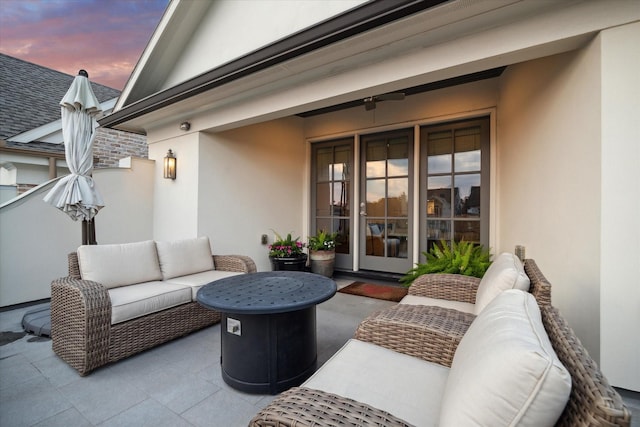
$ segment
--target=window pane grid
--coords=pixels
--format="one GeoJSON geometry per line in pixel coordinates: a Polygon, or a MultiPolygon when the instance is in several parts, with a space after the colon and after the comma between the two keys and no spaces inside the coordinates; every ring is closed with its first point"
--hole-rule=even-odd
{"type": "Polygon", "coordinates": [[[464,240],[480,243],[481,215],[481,165],[482,125],[464,125],[453,123],[447,130],[446,125],[439,127],[423,127],[421,135],[426,151],[426,207],[425,205],[427,251],[442,239],[448,242],[464,240]]]}
{"type": "Polygon", "coordinates": [[[341,142],[325,143],[319,143],[315,148],[315,217],[315,229],[338,233],[338,240],[341,244],[336,247],[336,253],[350,254],[350,191],[351,173],[350,169],[352,153],[351,142],[345,143],[341,142]]]}

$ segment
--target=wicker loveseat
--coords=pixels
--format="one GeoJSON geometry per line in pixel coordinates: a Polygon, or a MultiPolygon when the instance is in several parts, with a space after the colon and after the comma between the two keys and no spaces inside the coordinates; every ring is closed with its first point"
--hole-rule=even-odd
{"type": "MultiPolygon", "coordinates": [[[[487,425],[630,426],[630,414],[619,395],[608,383],[557,309],[549,305],[539,306],[530,293],[515,289],[505,291],[496,297],[474,320],[457,347],[455,356],[449,365],[434,363],[353,338],[300,387],[293,388],[281,394],[250,421],[250,426],[296,426],[434,426],[487,425]]],[[[425,351],[438,352],[437,347],[428,347],[425,351]]]]}
{"type": "MultiPolygon", "coordinates": [[[[375,312],[362,321],[355,334],[355,338],[375,344],[432,362],[449,366],[458,344],[476,316],[473,310],[481,280],[473,277],[451,274],[425,274],[417,278],[409,288],[409,294],[397,305],[375,312]]],[[[516,264],[518,275],[511,271],[507,275],[510,279],[503,283],[512,283],[505,288],[514,288],[520,275],[526,275],[526,280],[521,283],[535,298],[540,306],[551,306],[551,285],[542,273],[533,259],[527,259],[522,266],[517,258],[511,258],[511,254],[500,254],[501,260],[516,264]]],[[[496,269],[499,264],[493,264],[491,268],[496,269]]]]}
{"type": "Polygon", "coordinates": [[[220,313],[204,308],[196,302],[195,295],[202,285],[230,275],[256,272],[255,263],[249,257],[234,255],[212,255],[208,237],[167,242],[148,241],[116,245],[81,246],[76,253],[69,254],[69,276],[55,280],[51,283],[51,326],[52,348],[58,356],[84,376],[98,367],[127,357],[220,321],[220,313]]]}

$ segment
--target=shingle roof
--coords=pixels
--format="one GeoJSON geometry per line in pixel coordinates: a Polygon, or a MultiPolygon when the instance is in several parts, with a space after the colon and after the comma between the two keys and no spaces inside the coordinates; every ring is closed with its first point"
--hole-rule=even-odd
{"type": "MultiPolygon", "coordinates": [[[[21,133],[60,119],[60,101],[72,83],[74,76],[31,63],[0,53],[0,139],[6,139],[21,133]]],[[[97,98],[101,102],[118,97],[121,91],[91,82],[92,88],[97,98]]]]}

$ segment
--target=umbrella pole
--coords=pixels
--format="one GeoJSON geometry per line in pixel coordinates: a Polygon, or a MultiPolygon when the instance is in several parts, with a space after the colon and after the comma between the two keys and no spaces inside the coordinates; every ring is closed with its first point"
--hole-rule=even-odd
{"type": "Polygon", "coordinates": [[[88,221],[89,225],[88,232],[89,244],[92,245],[96,245],[97,243],[96,239],[95,226],[95,216],[94,218],[88,221]]]}
{"type": "Polygon", "coordinates": [[[95,219],[90,220],[82,220],[82,245],[97,245],[95,234],[95,219]]]}

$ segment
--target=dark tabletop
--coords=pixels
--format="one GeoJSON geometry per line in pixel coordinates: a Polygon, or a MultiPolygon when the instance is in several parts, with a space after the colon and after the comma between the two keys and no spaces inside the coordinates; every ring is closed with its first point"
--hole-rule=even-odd
{"type": "Polygon", "coordinates": [[[201,305],[227,313],[254,314],[280,313],[304,309],[320,303],[329,299],[336,293],[337,287],[333,280],[324,276],[304,272],[282,271],[243,274],[217,280],[202,287],[197,294],[197,300],[201,305]]]}

